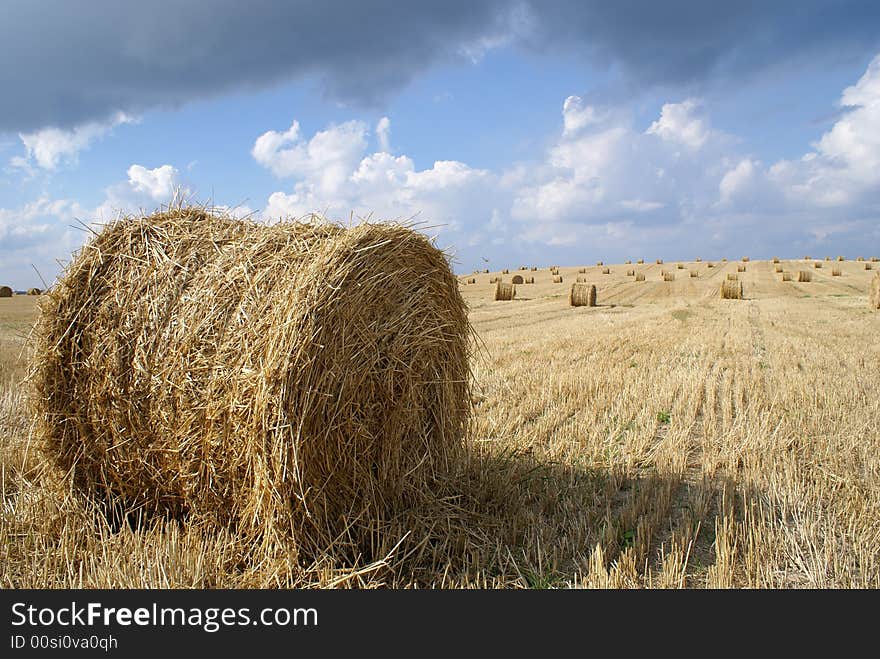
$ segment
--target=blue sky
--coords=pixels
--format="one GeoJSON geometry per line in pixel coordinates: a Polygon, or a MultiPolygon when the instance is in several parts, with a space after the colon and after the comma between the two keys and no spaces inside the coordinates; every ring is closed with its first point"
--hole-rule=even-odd
{"type": "Polygon", "coordinates": [[[70,3],[11,0],[0,33],[0,120],[0,282],[21,289],[39,284],[33,266],[51,280],[88,235],[76,226],[158,207],[178,188],[193,198],[266,220],[318,211],[338,220],[372,213],[377,220],[417,217],[452,255],[456,271],[536,264],[655,258],[880,254],[880,17],[870,2],[783,2],[756,8],[681,1],[662,3],[521,2],[373,3],[253,3],[247,15],[231,0],[161,2],[129,8],[99,1],[78,9],[70,3]]]}

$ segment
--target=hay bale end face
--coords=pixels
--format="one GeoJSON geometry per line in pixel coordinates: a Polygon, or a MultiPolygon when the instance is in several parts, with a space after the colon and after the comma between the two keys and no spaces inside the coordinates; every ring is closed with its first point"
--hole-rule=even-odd
{"type": "Polygon", "coordinates": [[[738,281],[723,281],[720,290],[720,295],[722,299],[736,299],[738,300],[743,298],[743,292],[742,283],[738,281]]]}
{"type": "Polygon", "coordinates": [[[8,298],[13,297],[14,293],[12,288],[8,286],[0,286],[0,298],[8,298]]]}
{"type": "Polygon", "coordinates": [[[496,285],[495,294],[495,301],[510,301],[514,299],[516,295],[516,288],[514,284],[499,281],[496,285]]]}
{"type": "Polygon", "coordinates": [[[571,306],[577,307],[582,306],[594,307],[596,304],[597,290],[595,285],[584,283],[574,283],[571,288],[569,301],[571,306]]]}
{"type": "Polygon", "coordinates": [[[522,276],[518,275],[514,275],[512,279],[512,283],[515,284],[522,284],[524,283],[524,279],[522,276]]]}
{"type": "Polygon", "coordinates": [[[871,309],[876,310],[880,309],[880,272],[877,272],[872,279],[869,295],[869,304],[871,309]]]}
{"type": "Polygon", "coordinates": [[[405,226],[368,223],[348,228],[321,222],[264,224],[211,213],[201,208],[175,208],[143,218],[125,218],[109,225],[77,254],[47,296],[35,332],[31,403],[36,419],[35,433],[47,457],[81,493],[127,510],[186,516],[195,523],[232,529],[247,543],[290,539],[300,557],[370,555],[371,540],[395,511],[431,499],[439,478],[460,458],[467,423],[472,335],[464,302],[444,254],[424,236],[405,226]]]}

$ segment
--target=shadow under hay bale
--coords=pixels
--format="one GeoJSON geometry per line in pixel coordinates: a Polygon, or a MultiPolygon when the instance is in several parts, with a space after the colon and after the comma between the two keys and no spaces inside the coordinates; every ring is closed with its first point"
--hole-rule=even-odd
{"type": "Polygon", "coordinates": [[[461,457],[469,407],[469,356],[473,340],[465,305],[445,256],[424,236],[404,226],[365,223],[348,229],[323,222],[262,224],[228,217],[193,207],[178,207],[143,218],[132,217],[111,223],[79,253],[47,296],[37,325],[31,403],[36,419],[35,433],[46,455],[80,493],[128,511],[185,516],[196,524],[234,530],[246,544],[284,542],[302,559],[319,554],[346,557],[367,555],[384,520],[431,497],[436,484],[461,457]]]}
{"type": "Polygon", "coordinates": [[[595,285],[584,283],[573,283],[571,289],[569,299],[570,305],[576,307],[585,306],[592,307],[596,306],[597,289],[595,285]]]}
{"type": "Polygon", "coordinates": [[[723,299],[743,299],[743,290],[742,283],[738,281],[723,281],[720,290],[720,297],[723,299]]]}
{"type": "Polygon", "coordinates": [[[499,281],[496,285],[494,299],[497,301],[509,301],[514,299],[516,295],[516,288],[514,284],[499,281]]]}

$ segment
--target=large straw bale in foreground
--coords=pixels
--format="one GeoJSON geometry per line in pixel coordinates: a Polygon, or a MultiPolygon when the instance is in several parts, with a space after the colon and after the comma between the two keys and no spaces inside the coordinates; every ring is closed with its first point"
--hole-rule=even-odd
{"type": "Polygon", "coordinates": [[[571,306],[585,306],[592,307],[596,306],[597,290],[595,285],[584,283],[574,283],[571,288],[569,301],[571,306]]]}
{"type": "Polygon", "coordinates": [[[512,283],[507,283],[499,281],[496,285],[495,295],[494,297],[495,301],[509,301],[514,299],[516,295],[516,286],[512,283]]]}
{"type": "Polygon", "coordinates": [[[128,510],[168,513],[230,528],[253,538],[294,537],[298,550],[309,552],[363,541],[395,507],[422,499],[461,449],[469,406],[469,355],[471,335],[463,299],[445,257],[426,237],[400,225],[364,224],[348,229],[330,224],[289,222],[267,225],[215,215],[198,208],[177,208],[145,218],[128,218],[109,225],[79,253],[45,298],[38,326],[32,402],[47,456],[86,494],[128,510]]]}
{"type": "Polygon", "coordinates": [[[743,299],[743,289],[742,282],[736,281],[723,281],[720,290],[720,297],[723,299],[743,299]]]}
{"type": "Polygon", "coordinates": [[[880,272],[877,272],[872,279],[870,288],[869,303],[871,309],[880,309],[880,272]]]}

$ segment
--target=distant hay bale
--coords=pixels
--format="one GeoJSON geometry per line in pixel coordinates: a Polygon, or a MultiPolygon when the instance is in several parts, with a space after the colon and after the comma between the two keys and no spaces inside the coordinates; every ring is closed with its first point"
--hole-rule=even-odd
{"type": "Polygon", "coordinates": [[[699,263],[700,262],[702,261],[701,257],[697,256],[699,257],[696,257],[695,262],[699,263]]]}
{"type": "Polygon", "coordinates": [[[489,273],[489,269],[484,269],[483,272],[484,274],[488,274],[489,273]]]}
{"type": "Polygon", "coordinates": [[[43,294],[43,292],[40,288],[32,287],[34,288],[29,288],[27,291],[27,295],[32,296],[39,296],[43,294]]]}
{"type": "Polygon", "coordinates": [[[469,278],[467,282],[469,284],[476,284],[476,278],[469,278]]]}
{"type": "Polygon", "coordinates": [[[699,273],[695,270],[690,270],[689,273],[689,277],[694,278],[698,277],[699,275],[699,273]]]}
{"type": "Polygon", "coordinates": [[[872,265],[870,262],[866,262],[864,265],[864,269],[867,270],[872,270],[872,265]]]}
{"type": "Polygon", "coordinates": [[[602,274],[608,275],[606,274],[610,274],[610,268],[606,268],[608,267],[604,268],[603,267],[602,274]]]}
{"type": "Polygon", "coordinates": [[[737,272],[746,272],[746,266],[744,265],[738,265],[737,268],[737,272]]]}
{"type": "Polygon", "coordinates": [[[587,282],[587,278],[585,277],[578,276],[576,279],[576,283],[585,283],[587,282]]]}
{"type": "Polygon", "coordinates": [[[644,259],[638,259],[637,262],[637,264],[644,264],[644,259]]]}
{"type": "Polygon", "coordinates": [[[519,269],[522,271],[528,271],[528,266],[521,266],[519,269]]]}
{"type": "Polygon", "coordinates": [[[809,261],[811,260],[811,256],[807,255],[803,257],[803,260],[809,261]]]}
{"type": "Polygon", "coordinates": [[[824,261],[829,262],[831,261],[831,257],[830,256],[826,256],[824,259],[824,261]]]}
{"type": "Polygon", "coordinates": [[[534,284],[535,282],[535,277],[533,276],[525,278],[524,284],[534,284]]]}
{"type": "Polygon", "coordinates": [[[833,268],[831,273],[833,277],[837,277],[841,276],[841,269],[837,268],[833,268]]]}
{"type": "Polygon", "coordinates": [[[522,276],[518,275],[514,275],[512,278],[512,283],[515,284],[522,284],[524,283],[524,279],[522,276]]]}
{"type": "Polygon", "coordinates": [[[596,302],[597,290],[595,285],[583,283],[574,283],[571,288],[569,300],[572,307],[585,306],[592,307],[596,306],[596,302]]]}
{"type": "Polygon", "coordinates": [[[596,264],[596,266],[602,266],[604,265],[603,261],[597,261],[596,264]]]}
{"type": "Polygon", "coordinates": [[[634,276],[635,274],[635,270],[627,270],[626,275],[629,276],[634,276]]]}
{"type": "Polygon", "coordinates": [[[822,267],[822,262],[816,261],[814,264],[814,269],[821,269],[822,267]]]}
{"type": "Polygon", "coordinates": [[[812,281],[812,273],[809,271],[800,270],[798,274],[798,282],[804,283],[812,281]]]}
{"type": "Polygon", "coordinates": [[[870,259],[871,262],[876,262],[880,261],[880,257],[874,256],[873,255],[870,259]]]}
{"type": "Polygon", "coordinates": [[[664,272],[663,275],[663,281],[666,282],[670,282],[675,280],[675,276],[674,272],[668,271],[670,272],[664,272]]]}
{"type": "Polygon", "coordinates": [[[563,283],[563,277],[559,275],[554,275],[552,281],[554,283],[563,283]]]}
{"type": "Polygon", "coordinates": [[[0,286],[0,298],[6,298],[13,297],[14,292],[12,288],[8,286],[0,286]]]}
{"type": "Polygon", "coordinates": [[[775,264],[781,263],[779,257],[775,256],[772,258],[772,262],[775,264]]]}
{"type": "Polygon", "coordinates": [[[531,271],[537,271],[538,269],[538,268],[533,266],[532,268],[531,266],[531,271]]]}
{"type": "Polygon", "coordinates": [[[663,264],[663,260],[661,259],[657,259],[656,262],[656,264],[663,264]]]}
{"type": "Polygon", "coordinates": [[[627,260],[623,263],[627,264],[631,264],[632,262],[631,260],[627,260]]]}
{"type": "Polygon", "coordinates": [[[837,261],[840,262],[844,262],[846,257],[838,255],[840,256],[837,256],[837,261]]]}
{"type": "Polygon", "coordinates": [[[578,270],[579,275],[580,274],[584,274],[587,272],[586,268],[582,268],[578,270]]]}
{"type": "Polygon", "coordinates": [[[738,274],[728,273],[726,277],[727,282],[728,281],[738,281],[738,274]]]}
{"type": "Polygon", "coordinates": [[[678,263],[676,267],[677,267],[677,269],[681,270],[685,269],[685,267],[682,263],[678,263]]]}
{"type": "Polygon", "coordinates": [[[748,256],[745,256],[741,258],[742,262],[749,262],[749,260],[750,260],[748,256]]]}
{"type": "Polygon", "coordinates": [[[710,262],[707,262],[707,268],[713,268],[715,267],[714,263],[710,262]]]}
{"type": "Polygon", "coordinates": [[[856,259],[857,262],[864,262],[865,260],[863,256],[858,256],[856,259]]]}
{"type": "Polygon", "coordinates": [[[502,272],[502,274],[509,274],[509,269],[503,269],[502,272]]]}
{"type": "Polygon", "coordinates": [[[643,273],[637,273],[635,276],[635,281],[638,282],[642,282],[646,280],[645,274],[643,273]]]}
{"type": "Polygon", "coordinates": [[[869,304],[871,309],[880,309],[880,272],[877,272],[872,279],[870,287],[869,304]]]}
{"type": "Polygon", "coordinates": [[[514,284],[499,281],[496,285],[495,294],[495,301],[509,301],[514,299],[516,294],[516,288],[514,284]]]}
{"type": "Polygon", "coordinates": [[[295,561],[333,554],[348,561],[367,559],[390,518],[436,499],[437,485],[462,454],[470,404],[470,353],[473,340],[466,307],[446,257],[428,238],[402,225],[367,223],[348,228],[318,221],[265,224],[218,215],[197,207],[178,207],[149,216],[125,218],[107,225],[72,261],[46,297],[36,329],[31,401],[36,437],[48,458],[78,492],[118,511],[185,517],[194,524],[231,530],[241,539],[243,551],[260,543],[288,542],[295,561]]]}
{"type": "Polygon", "coordinates": [[[782,275],[782,281],[792,281],[792,276],[790,272],[783,272],[782,275]]]}
{"type": "Polygon", "coordinates": [[[777,265],[775,268],[775,272],[777,273],[781,273],[783,272],[783,268],[781,265],[777,265]]]}
{"type": "Polygon", "coordinates": [[[721,261],[723,262],[727,262],[728,259],[726,257],[722,257],[721,261]]]}
{"type": "Polygon", "coordinates": [[[720,290],[720,297],[723,299],[734,299],[738,300],[743,299],[743,290],[742,283],[737,281],[723,281],[720,290]]]}
{"type": "Polygon", "coordinates": [[[497,277],[492,277],[489,279],[489,283],[491,284],[499,282],[502,280],[500,276],[495,276],[497,277]]]}

